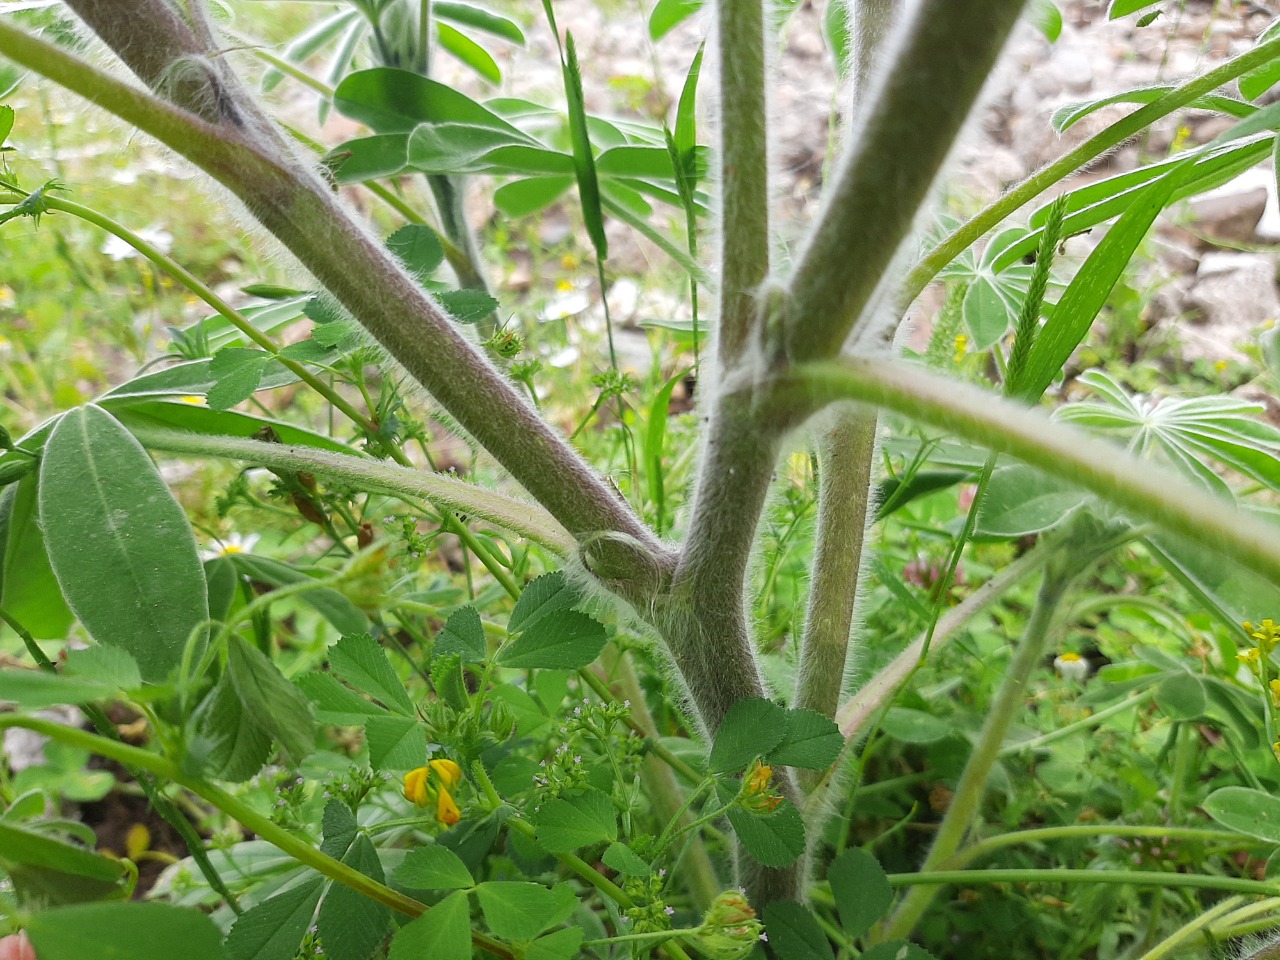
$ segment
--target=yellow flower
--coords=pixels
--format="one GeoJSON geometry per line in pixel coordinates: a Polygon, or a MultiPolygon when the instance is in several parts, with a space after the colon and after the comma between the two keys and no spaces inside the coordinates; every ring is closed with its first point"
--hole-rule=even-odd
{"type": "Polygon", "coordinates": [[[430,760],[428,766],[416,768],[404,774],[404,797],[416,806],[425,808],[435,803],[437,821],[450,827],[461,820],[460,810],[449,792],[462,781],[462,771],[458,764],[448,759],[430,760]]]}
{"type": "Polygon", "coordinates": [[[749,769],[744,777],[741,798],[741,804],[749,810],[758,814],[769,814],[780,805],[783,799],[781,795],[770,790],[772,771],[771,767],[757,759],[749,769]]]}
{"type": "Polygon", "coordinates": [[[1259,673],[1260,655],[1260,650],[1256,647],[1252,647],[1242,653],[1237,654],[1237,660],[1246,665],[1255,675],[1259,673]]]}
{"type": "Polygon", "coordinates": [[[179,402],[195,406],[203,406],[206,402],[206,398],[201,395],[184,395],[177,398],[179,402]]]}
{"type": "Polygon", "coordinates": [[[1275,648],[1280,639],[1280,629],[1271,618],[1267,618],[1257,625],[1246,620],[1242,625],[1249,634],[1251,638],[1256,640],[1265,653],[1270,654],[1275,648]]]}
{"type": "Polygon", "coordinates": [[[1269,685],[1273,707],[1280,710],[1280,679],[1271,679],[1269,685]]]}
{"type": "Polygon", "coordinates": [[[954,362],[958,363],[963,360],[967,352],[968,339],[966,335],[962,333],[956,336],[954,343],[954,362]]]}

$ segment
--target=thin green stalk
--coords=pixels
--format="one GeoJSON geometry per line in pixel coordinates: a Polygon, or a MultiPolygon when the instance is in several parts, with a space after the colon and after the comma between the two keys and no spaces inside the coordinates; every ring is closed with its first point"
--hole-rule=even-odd
{"type": "MultiPolygon", "coordinates": [[[[344,398],[302,364],[280,354],[280,349],[271,338],[261,332],[244,316],[229,305],[210,288],[178,263],[129,228],[91,208],[75,202],[46,195],[43,203],[49,210],[64,212],[107,231],[131,246],[193,294],[198,297],[252,341],[277,358],[279,362],[364,430],[376,434],[376,425],[366,416],[361,414],[344,398]]],[[[26,197],[13,185],[0,181],[0,186],[13,192],[15,201],[26,197]]]]}
{"type": "MultiPolygon", "coordinates": [[[[979,813],[992,768],[1013,721],[1025,706],[1027,685],[1032,672],[1041,660],[1054,616],[1072,577],[1056,563],[1047,569],[1035,605],[980,734],[968,759],[932,846],[921,868],[922,875],[936,870],[956,852],[979,813]]],[[[938,891],[926,885],[910,891],[887,921],[881,938],[888,940],[908,937],[935,897],[938,891]]]]}
{"type": "Polygon", "coordinates": [[[1274,61],[1280,54],[1280,37],[1266,42],[1183,85],[1107,127],[1056,161],[1049,164],[954,231],[916,265],[904,280],[897,301],[901,315],[943,267],[1013,212],[1060,180],[1080,169],[1160,119],[1257,67],[1274,61]]]}
{"type": "Polygon", "coordinates": [[[362,489],[400,498],[407,497],[422,498],[480,518],[533,540],[562,556],[573,556],[577,543],[540,507],[447,476],[427,473],[370,459],[284,444],[266,443],[240,438],[195,435],[178,431],[141,429],[134,430],[139,441],[149,448],[173,453],[238,459],[273,468],[296,471],[302,470],[360,485],[362,489]]]}
{"type": "Polygon", "coordinates": [[[1158,960],[1176,951],[1185,943],[1206,929],[1215,921],[1241,904],[1244,898],[1240,896],[1233,896],[1226,899],[1186,923],[1169,936],[1142,955],[1138,960],[1158,960]]]}
{"type": "Polygon", "coordinates": [[[1051,475],[1088,489],[1138,517],[1144,518],[1217,553],[1229,553],[1236,561],[1269,579],[1280,580],[1280,539],[1274,524],[1263,523],[1175,475],[1129,458],[1110,444],[1095,440],[1083,432],[1052,422],[1041,413],[1005,401],[986,391],[936,376],[899,361],[857,358],[803,367],[778,385],[778,408],[793,410],[803,401],[815,406],[839,399],[855,399],[875,403],[1019,459],[1051,475]]]}
{"type": "Polygon", "coordinates": [[[1040,883],[1083,884],[1094,883],[1128,885],[1143,887],[1217,890],[1234,893],[1275,896],[1280,887],[1275,881],[1259,881],[1233,877],[1160,871],[1111,871],[1063,868],[1003,869],[963,871],[941,871],[888,875],[890,885],[897,888],[906,887],[914,889],[950,885],[970,886],[1005,883],[1017,884],[1040,883]]]}
{"type": "MultiPolygon", "coordinates": [[[[0,715],[0,729],[20,727],[42,734],[60,742],[148,772],[160,779],[175,782],[204,799],[260,837],[303,864],[367,897],[411,918],[419,917],[429,909],[426,905],[370,878],[312,846],[310,842],[292,834],[238,798],[208,782],[186,775],[179,764],[151,752],[43,719],[18,715],[0,715]]],[[[474,945],[504,960],[516,960],[511,950],[488,934],[473,930],[471,936],[474,945]]]]}
{"type": "Polygon", "coordinates": [[[1000,757],[1010,756],[1039,749],[1049,744],[1065,739],[1069,739],[1083,731],[1091,729],[1113,716],[1142,706],[1149,698],[1149,694],[1129,697],[1113,705],[1081,719],[1057,728],[1039,736],[1005,745],[999,752],[1000,757]]]}
{"type": "Polygon", "coordinates": [[[1092,841],[1105,836],[1236,843],[1235,849],[1261,848],[1267,846],[1265,842],[1232,832],[1193,827],[1141,826],[1121,824],[1085,824],[1042,828],[995,835],[976,842],[954,854],[941,866],[953,871],[965,869],[972,863],[1006,847],[1044,843],[1059,840],[1092,841]]]}

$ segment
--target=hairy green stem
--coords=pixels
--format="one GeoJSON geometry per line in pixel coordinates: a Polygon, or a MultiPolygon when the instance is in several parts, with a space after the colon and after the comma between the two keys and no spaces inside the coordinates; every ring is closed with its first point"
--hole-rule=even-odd
{"type": "MultiPolygon", "coordinates": [[[[57,741],[148,772],[160,779],[175,782],[204,799],[260,837],[303,864],[373,900],[409,917],[419,917],[429,909],[426,905],[370,878],[349,866],[327,855],[307,841],[289,832],[236,797],[212,784],[185,774],[180,765],[169,759],[136,747],[43,719],[18,715],[2,715],[0,719],[0,728],[21,727],[49,737],[57,741]]],[[[471,936],[474,945],[494,956],[514,960],[514,955],[508,947],[487,934],[473,930],[471,936]]]]}
{"type": "Polygon", "coordinates": [[[853,97],[856,111],[859,105],[869,101],[876,70],[902,0],[847,0],[849,8],[849,26],[852,37],[852,65],[853,97]]]}
{"type": "MultiPolygon", "coordinates": [[[[1027,684],[1032,672],[1041,660],[1054,616],[1071,580],[1069,573],[1059,564],[1051,564],[1046,570],[1035,605],[980,734],[967,761],[933,844],[921,868],[921,874],[936,870],[956,852],[979,813],[992,768],[1013,721],[1025,706],[1027,684]]],[[[937,894],[936,887],[920,886],[909,891],[885,925],[882,938],[889,940],[908,937],[937,894]]]]}
{"type": "Polygon", "coordinates": [[[1132,695],[1111,706],[1041,735],[1006,745],[1000,751],[1000,756],[1010,756],[1035,750],[1063,739],[1068,739],[1085,730],[1091,729],[1113,716],[1143,706],[1147,701],[1150,695],[1132,695]]]}
{"type": "Polygon", "coordinates": [[[969,886],[983,884],[1009,883],[1014,884],[1041,883],[1081,884],[1096,883],[1153,887],[1159,889],[1180,888],[1217,890],[1234,893],[1275,896],[1280,887],[1275,881],[1261,881],[1213,875],[1176,873],[1165,871],[1138,871],[1059,868],[1038,869],[1004,869],[961,871],[943,871],[902,874],[889,874],[890,886],[915,888],[954,885],[969,886]]]}
{"type": "Polygon", "coordinates": [[[796,410],[806,400],[813,406],[841,399],[855,399],[883,406],[999,452],[1009,454],[1045,472],[1096,493],[1135,516],[1147,519],[1212,551],[1229,553],[1241,564],[1270,579],[1280,579],[1280,529],[1241,512],[1229,502],[1206,493],[1168,471],[1132,459],[1120,449],[983,390],[933,375],[918,367],[892,360],[860,358],[836,363],[807,365],[777,383],[776,401],[780,410],[796,410]]]}
{"type": "Polygon", "coordinates": [[[897,300],[900,316],[941,269],[1009,215],[1054,184],[1080,169],[1162,118],[1255,68],[1274,61],[1280,54],[1280,38],[1274,38],[1171,91],[1107,127],[1062,157],[1046,166],[955,230],[917,264],[903,281],[897,300]]]}
{"type": "Polygon", "coordinates": [[[843,685],[852,629],[871,490],[870,481],[875,447],[876,413],[870,408],[841,409],[836,410],[836,424],[820,438],[818,452],[819,508],[806,614],[794,706],[815,711],[831,718],[835,715],[843,685]]]}
{"type": "Polygon", "coordinates": [[[995,835],[976,842],[952,855],[942,866],[948,870],[961,870],[976,861],[1006,847],[1043,843],[1056,840],[1073,840],[1090,841],[1106,836],[1230,843],[1236,843],[1240,849],[1265,848],[1267,844],[1239,833],[1201,828],[1160,826],[1140,826],[1121,824],[1084,824],[1042,828],[995,835]]]}
{"type": "Polygon", "coordinates": [[[577,547],[575,541],[551,516],[535,505],[440,474],[433,474],[380,461],[299,446],[263,442],[235,437],[211,436],[170,430],[139,428],[134,431],[139,441],[148,448],[173,453],[243,460],[275,469],[301,471],[361,485],[364,489],[396,497],[419,497],[482,519],[526,537],[563,556],[571,556],[577,547]]]}
{"type": "Polygon", "coordinates": [[[768,274],[770,257],[769,182],[766,82],[766,21],[764,0],[717,0],[717,18],[721,110],[720,179],[721,183],[719,316],[716,329],[718,362],[725,369],[735,367],[749,343],[758,318],[757,293],[768,274]]]}
{"type": "Polygon", "coordinates": [[[989,0],[980,4],[963,4],[950,0],[921,0],[899,30],[892,60],[884,64],[886,72],[873,86],[872,98],[858,110],[848,147],[813,228],[803,244],[787,288],[788,302],[784,320],[787,355],[795,362],[836,356],[868,304],[907,234],[1026,0],[989,0]]]}

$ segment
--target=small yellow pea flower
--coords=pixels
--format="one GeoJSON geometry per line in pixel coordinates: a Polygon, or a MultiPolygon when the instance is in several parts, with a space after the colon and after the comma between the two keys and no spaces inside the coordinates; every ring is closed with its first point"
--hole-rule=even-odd
{"type": "Polygon", "coordinates": [[[783,799],[781,795],[771,790],[772,768],[757,759],[744,776],[741,802],[744,807],[758,814],[769,814],[780,805],[783,799]]]}
{"type": "Polygon", "coordinates": [[[446,759],[430,760],[428,766],[413,769],[404,775],[404,797],[416,806],[425,808],[435,803],[437,820],[450,827],[461,820],[460,810],[449,792],[462,781],[462,770],[456,762],[446,759]]]}

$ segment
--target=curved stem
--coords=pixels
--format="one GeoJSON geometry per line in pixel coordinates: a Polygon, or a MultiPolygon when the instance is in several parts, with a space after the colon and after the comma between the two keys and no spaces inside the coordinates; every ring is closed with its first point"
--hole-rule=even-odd
{"type": "Polygon", "coordinates": [[[1061,840],[1090,840],[1105,836],[1235,843],[1242,849],[1267,846],[1264,842],[1233,832],[1199,828],[1160,826],[1138,826],[1122,824],[1103,825],[1087,824],[1043,828],[996,835],[974,843],[950,857],[943,865],[947,870],[962,870],[975,861],[1005,847],[1061,840]]]}
{"type": "Polygon", "coordinates": [[[1126,510],[1218,553],[1229,553],[1236,561],[1270,579],[1280,579],[1280,536],[1276,526],[1240,512],[1229,502],[1204,492],[1172,473],[1134,460],[1118,448],[988,392],[927,373],[920,368],[889,360],[863,358],[797,368],[790,377],[778,382],[775,400],[780,411],[792,411],[849,398],[875,403],[997,451],[1011,455],[1051,475],[1083,487],[1126,510]]]}
{"type": "Polygon", "coordinates": [[[535,541],[562,556],[571,556],[577,547],[573,538],[539,507],[453,478],[363,458],[303,447],[231,437],[210,436],[167,430],[138,428],[134,432],[140,442],[152,449],[175,453],[238,459],[269,467],[309,472],[362,485],[364,489],[397,497],[420,497],[483,519],[535,541]]]}
{"type": "Polygon", "coordinates": [[[1264,43],[1181,86],[1104,129],[1056,161],[1049,164],[958,228],[931,251],[909,272],[903,283],[897,302],[900,316],[943,267],[1013,212],[1060,180],[1080,169],[1158,120],[1257,67],[1275,60],[1280,54],[1280,37],[1264,43]]]}

